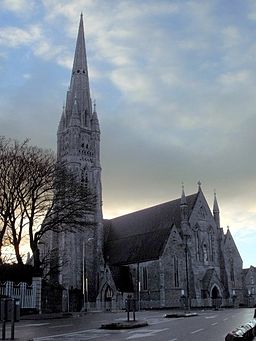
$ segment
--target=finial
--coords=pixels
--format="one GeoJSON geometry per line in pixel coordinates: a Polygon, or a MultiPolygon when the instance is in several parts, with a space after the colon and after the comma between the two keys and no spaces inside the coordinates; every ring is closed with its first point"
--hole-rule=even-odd
{"type": "Polygon", "coordinates": [[[227,225],[227,230],[229,230],[229,225],[227,225]]]}
{"type": "Polygon", "coordinates": [[[181,201],[181,205],[186,205],[187,204],[184,188],[184,184],[182,181],[182,190],[181,201]]]}
{"type": "Polygon", "coordinates": [[[201,191],[201,186],[202,184],[200,180],[199,180],[197,184],[198,184],[198,191],[201,191]]]}
{"type": "Polygon", "coordinates": [[[96,112],[96,100],[94,98],[93,103],[93,111],[96,112]]]}
{"type": "Polygon", "coordinates": [[[214,199],[213,208],[213,212],[214,214],[218,214],[220,213],[218,204],[217,199],[216,193],[216,189],[214,189],[214,199]]]}
{"type": "Polygon", "coordinates": [[[83,15],[83,12],[81,12],[80,16],[82,19],[83,15]]]}

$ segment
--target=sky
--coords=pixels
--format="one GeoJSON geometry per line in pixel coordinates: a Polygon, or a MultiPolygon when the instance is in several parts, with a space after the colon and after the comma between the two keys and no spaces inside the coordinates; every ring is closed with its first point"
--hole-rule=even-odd
{"type": "Polygon", "coordinates": [[[0,135],[21,140],[27,137],[31,138],[31,143],[41,147],[56,150],[56,133],[70,78],[80,14],[83,11],[91,93],[91,98],[96,100],[101,130],[101,154],[104,218],[110,218],[177,198],[181,195],[181,183],[184,182],[186,195],[197,191],[197,181],[201,181],[204,193],[212,209],[214,189],[216,190],[224,232],[228,225],[244,261],[244,267],[256,266],[255,246],[256,220],[256,160],[255,155],[256,133],[256,1],[252,0],[45,0],[0,0],[0,135]]]}

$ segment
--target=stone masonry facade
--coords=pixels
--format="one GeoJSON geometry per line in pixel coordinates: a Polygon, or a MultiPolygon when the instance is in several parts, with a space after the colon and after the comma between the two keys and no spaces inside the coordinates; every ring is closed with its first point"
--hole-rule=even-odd
{"type": "MultiPolygon", "coordinates": [[[[230,231],[224,232],[220,224],[220,212],[215,194],[212,212],[209,207],[199,182],[197,192],[187,196],[183,186],[180,198],[152,207],[109,220],[102,220],[102,200],[100,150],[100,128],[95,105],[91,102],[84,33],[83,18],[81,14],[70,85],[58,128],[57,141],[58,160],[65,161],[69,168],[96,194],[97,202],[95,213],[84,217],[85,221],[92,221],[91,226],[86,225],[83,231],[79,230],[75,233],[51,234],[46,242],[55,259],[63,261],[57,280],[66,290],[75,289],[82,291],[88,301],[97,303],[98,307],[108,309],[123,308],[127,297],[132,296],[137,299],[141,308],[194,306],[231,305],[238,305],[244,302],[244,293],[242,273],[242,261],[230,231]]],[[[248,281],[253,277],[255,282],[255,272],[251,268],[245,278],[247,293],[254,294],[248,281]]]]}

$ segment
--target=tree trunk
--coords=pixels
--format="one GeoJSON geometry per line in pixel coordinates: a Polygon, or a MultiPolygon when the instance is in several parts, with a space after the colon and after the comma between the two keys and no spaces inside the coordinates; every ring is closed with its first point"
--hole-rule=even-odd
{"type": "Polygon", "coordinates": [[[18,264],[23,264],[23,261],[21,255],[20,257],[19,244],[17,243],[14,244],[15,253],[18,264]]]}

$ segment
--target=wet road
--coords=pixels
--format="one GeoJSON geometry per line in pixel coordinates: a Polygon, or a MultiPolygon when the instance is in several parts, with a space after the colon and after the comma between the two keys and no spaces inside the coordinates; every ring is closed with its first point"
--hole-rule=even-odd
{"type": "Polygon", "coordinates": [[[198,311],[198,316],[186,318],[182,318],[168,319],[164,317],[164,313],[170,313],[170,311],[145,311],[137,313],[137,320],[147,320],[149,326],[135,329],[111,331],[99,329],[101,324],[116,321],[123,321],[126,317],[126,313],[89,313],[83,316],[74,316],[70,318],[61,319],[28,321],[24,320],[16,324],[15,331],[15,339],[25,341],[31,340],[38,341],[77,340],[81,341],[90,340],[103,340],[107,341],[124,340],[134,340],[132,339],[155,341],[183,341],[187,340],[192,341],[219,341],[223,340],[228,332],[252,319],[255,310],[251,308],[244,308],[242,309],[231,309],[216,311],[198,311]]]}

